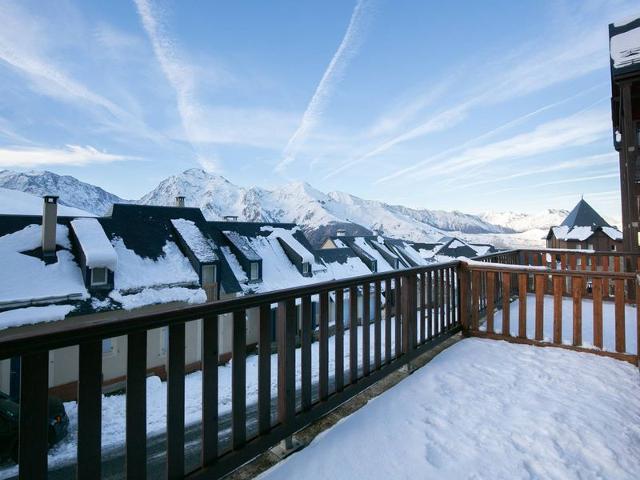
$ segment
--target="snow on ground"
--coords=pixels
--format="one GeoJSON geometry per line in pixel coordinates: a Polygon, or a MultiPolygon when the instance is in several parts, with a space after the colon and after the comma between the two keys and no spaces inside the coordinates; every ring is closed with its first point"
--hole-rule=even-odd
{"type": "Polygon", "coordinates": [[[49,305],[38,307],[36,306],[16,309],[3,312],[0,312],[0,330],[8,328],[45,322],[55,321],[64,319],[75,307],[71,305],[49,305]]]}
{"type": "Polygon", "coordinates": [[[296,478],[313,479],[412,479],[416,478],[467,479],[521,479],[542,478],[565,479],[635,479],[640,468],[640,385],[637,368],[627,363],[583,353],[513,344],[495,340],[466,339],[440,353],[432,362],[319,436],[308,446],[263,474],[261,480],[296,478]]]}
{"type": "Polygon", "coordinates": [[[82,298],[88,296],[83,280],[81,272],[71,252],[65,249],[71,248],[69,240],[67,226],[57,225],[56,237],[58,246],[65,248],[57,252],[57,263],[46,265],[41,259],[21,253],[41,246],[41,225],[32,224],[14,233],[5,235],[0,237],[0,254],[4,275],[0,275],[0,303],[25,302],[52,297],[66,297],[72,295],[82,298]]]}
{"type": "MultiPolygon", "coordinates": [[[[124,444],[126,428],[126,395],[110,395],[102,397],[102,446],[103,454],[110,449],[124,444]]],[[[160,381],[158,377],[148,377],[147,382],[147,435],[163,434],[166,430],[166,383],[160,381]]],[[[75,461],[77,445],[77,402],[65,402],[65,408],[70,421],[68,436],[49,451],[48,460],[49,467],[75,461]]],[[[188,427],[201,421],[202,375],[199,371],[185,376],[185,423],[188,427]]],[[[219,389],[219,414],[223,415],[231,412],[231,381],[232,361],[225,365],[218,367],[219,389]]],[[[246,392],[247,405],[257,404],[258,386],[258,355],[251,355],[246,360],[246,392]]],[[[319,344],[315,341],[312,345],[312,383],[317,384],[319,373],[319,344]]],[[[344,357],[345,385],[349,378],[350,331],[345,329],[344,340],[344,357]]],[[[271,356],[271,386],[272,398],[277,396],[277,353],[271,356]]],[[[335,336],[329,337],[329,375],[335,371],[335,336]]],[[[301,367],[301,350],[296,348],[296,370],[297,388],[300,389],[301,367]]],[[[11,477],[17,474],[17,467],[13,465],[0,469],[0,479],[11,477]]],[[[374,326],[370,325],[370,359],[373,363],[374,353],[373,346],[374,326]]],[[[359,364],[362,364],[362,327],[358,327],[359,353],[359,364]]],[[[382,357],[384,361],[385,329],[383,319],[381,328],[382,342],[382,357]]],[[[393,356],[395,350],[394,339],[394,329],[392,324],[391,343],[393,356]]]]}
{"type": "MultiPolygon", "coordinates": [[[[42,215],[43,209],[43,200],[41,197],[20,191],[8,189],[0,187],[0,214],[29,215],[42,215]]],[[[59,216],[86,216],[93,217],[94,215],[83,210],[58,204],[57,210],[59,216]]]]}
{"type": "Polygon", "coordinates": [[[117,256],[102,227],[96,218],[79,218],[71,221],[71,226],[77,238],[85,257],[87,268],[104,267],[108,268],[112,271],[116,269],[117,261],[117,256]]]}
{"type": "MultiPolygon", "coordinates": [[[[613,302],[603,302],[603,350],[615,351],[615,314],[613,302]]],[[[636,307],[629,305],[625,305],[625,319],[626,351],[633,354],[637,353],[637,332],[636,307]]],[[[593,347],[593,301],[589,299],[582,299],[582,333],[583,347],[593,347]]],[[[571,345],[573,338],[573,302],[571,298],[563,298],[562,307],[562,343],[571,345]]],[[[553,337],[554,300],[552,296],[545,296],[544,307],[543,337],[544,341],[551,341],[553,337]]],[[[535,338],[535,307],[536,303],[534,294],[527,294],[527,337],[531,339],[535,338]]],[[[512,336],[518,336],[518,323],[519,301],[511,302],[509,328],[512,336]]],[[[494,332],[502,333],[502,310],[497,310],[494,316],[494,332]]],[[[481,330],[486,330],[486,323],[481,326],[481,330]]]]}
{"type": "Polygon", "coordinates": [[[180,251],[176,244],[168,241],[163,248],[163,255],[157,259],[139,257],[134,251],[127,248],[122,239],[116,238],[112,242],[118,257],[118,267],[115,273],[115,288],[119,290],[125,290],[162,285],[192,284],[197,285],[199,281],[198,276],[187,259],[180,251]]]}

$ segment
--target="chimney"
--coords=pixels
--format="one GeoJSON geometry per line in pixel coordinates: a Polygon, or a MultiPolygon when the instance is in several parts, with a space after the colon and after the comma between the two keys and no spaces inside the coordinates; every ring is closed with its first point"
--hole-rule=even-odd
{"type": "Polygon", "coordinates": [[[175,206],[178,207],[182,208],[185,207],[185,196],[176,196],[175,199],[175,206]]]}
{"type": "Polygon", "coordinates": [[[57,214],[57,206],[58,196],[46,195],[43,198],[42,233],[42,245],[43,257],[55,257],[56,247],[56,236],[57,214]]]}
{"type": "Polygon", "coordinates": [[[232,215],[226,215],[225,217],[224,215],[224,220],[228,222],[235,222],[238,220],[238,216],[232,215]]]}
{"type": "Polygon", "coordinates": [[[346,236],[346,230],[344,229],[338,229],[336,233],[337,237],[342,237],[346,236]]]}

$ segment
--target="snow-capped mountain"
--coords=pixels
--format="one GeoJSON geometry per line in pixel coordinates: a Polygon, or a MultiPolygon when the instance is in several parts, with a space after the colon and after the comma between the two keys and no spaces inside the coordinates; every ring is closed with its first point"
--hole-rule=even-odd
{"type": "Polygon", "coordinates": [[[223,177],[197,169],[192,169],[166,179],[139,201],[144,204],[161,205],[171,205],[177,195],[185,195],[187,205],[201,208],[205,216],[210,219],[221,219],[226,215],[234,215],[245,221],[295,222],[303,225],[308,233],[329,225],[351,224],[388,235],[419,241],[435,240],[453,230],[471,233],[507,233],[513,230],[491,224],[475,216],[461,213],[412,209],[364,199],[342,192],[323,193],[307,183],[295,182],[269,190],[257,187],[247,188],[234,185],[223,177]]]}
{"type": "Polygon", "coordinates": [[[562,209],[548,209],[539,213],[533,214],[519,213],[510,211],[498,212],[485,212],[479,215],[481,219],[488,223],[512,229],[515,232],[523,232],[536,229],[547,230],[552,226],[560,225],[570,212],[562,209]]]}
{"type": "MultiPolygon", "coordinates": [[[[37,215],[41,215],[43,210],[43,201],[41,197],[28,193],[15,190],[7,189],[0,187],[0,214],[37,215]]],[[[91,213],[75,208],[62,205],[58,206],[58,215],[65,216],[93,216],[91,213]]]]}
{"type": "MultiPolygon", "coordinates": [[[[166,179],[137,202],[152,205],[173,205],[178,194],[185,196],[187,205],[201,208],[206,218],[220,220],[226,215],[234,215],[245,221],[292,222],[302,225],[311,242],[318,246],[328,235],[334,235],[340,227],[353,234],[378,233],[418,241],[435,241],[446,235],[458,235],[470,241],[484,241],[507,246],[524,243],[540,243],[545,230],[551,226],[560,224],[568,212],[564,210],[549,210],[536,215],[508,212],[471,215],[455,211],[451,212],[412,208],[364,199],[344,192],[324,193],[303,182],[294,182],[271,189],[256,187],[247,188],[233,184],[223,177],[197,169],[190,169],[166,179]]],[[[49,194],[59,194],[61,204],[100,215],[105,214],[113,203],[130,203],[98,187],[82,182],[70,176],[61,176],[48,171],[22,173],[4,170],[0,174],[0,188],[22,191],[38,196],[49,194]]],[[[11,208],[8,204],[0,213],[10,213],[11,208]]]]}
{"type": "Polygon", "coordinates": [[[129,202],[96,186],[81,181],[71,176],[63,176],[47,171],[16,172],[3,169],[0,173],[0,187],[12,190],[17,190],[39,196],[48,195],[59,195],[59,204],[80,209],[98,215],[102,215],[106,213],[113,203],[129,203],[129,202]]]}

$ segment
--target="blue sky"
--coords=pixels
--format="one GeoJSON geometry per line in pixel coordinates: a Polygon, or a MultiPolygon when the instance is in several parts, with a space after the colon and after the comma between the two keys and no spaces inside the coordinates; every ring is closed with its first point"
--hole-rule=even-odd
{"type": "Polygon", "coordinates": [[[618,166],[611,140],[607,23],[640,11],[636,1],[607,0],[446,2],[374,0],[234,2],[210,1],[104,1],[0,2],[0,169],[47,169],[77,177],[128,198],[139,198],[165,177],[196,166],[212,170],[241,185],[269,187],[300,179],[324,191],[341,190],[367,198],[419,207],[478,212],[484,210],[514,210],[534,212],[547,207],[571,208],[582,195],[605,214],[619,217],[618,166]]]}

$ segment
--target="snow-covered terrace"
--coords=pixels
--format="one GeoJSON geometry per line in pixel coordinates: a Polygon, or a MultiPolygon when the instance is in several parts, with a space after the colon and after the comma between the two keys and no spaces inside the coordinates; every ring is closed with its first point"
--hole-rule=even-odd
{"type": "Polygon", "coordinates": [[[519,479],[542,478],[567,479],[635,479],[640,469],[640,382],[637,368],[627,363],[583,353],[479,339],[465,339],[446,350],[424,367],[315,439],[309,446],[280,463],[259,477],[264,480],[294,478],[336,480],[362,478],[519,479]]]}

